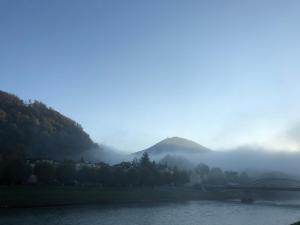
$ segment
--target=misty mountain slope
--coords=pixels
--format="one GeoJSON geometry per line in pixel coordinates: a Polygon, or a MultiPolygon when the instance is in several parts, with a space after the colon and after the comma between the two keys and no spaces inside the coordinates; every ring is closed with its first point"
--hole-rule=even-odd
{"type": "Polygon", "coordinates": [[[159,159],[159,164],[164,165],[170,168],[172,168],[176,167],[181,170],[187,170],[192,169],[196,166],[191,161],[186,158],[182,156],[175,155],[171,155],[167,154],[160,160],[159,159]]]}
{"type": "Polygon", "coordinates": [[[161,155],[161,156],[169,154],[170,155],[175,154],[179,155],[192,154],[197,154],[202,153],[211,152],[211,150],[193,141],[184,138],[178,137],[173,137],[171,138],[167,138],[152,146],[144,150],[133,153],[134,155],[138,156],[146,152],[151,156],[157,156],[161,155]]]}
{"type": "Polygon", "coordinates": [[[73,159],[75,160],[79,160],[83,158],[85,160],[87,160],[91,162],[105,162],[105,163],[113,165],[121,162],[124,161],[132,160],[133,158],[124,153],[121,152],[109,146],[102,144],[98,144],[93,148],[88,150],[81,153],[82,154],[75,155],[73,159]]]}
{"type": "Polygon", "coordinates": [[[89,136],[78,123],[51,108],[47,107],[44,103],[36,101],[32,102],[25,102],[16,96],[2,91],[0,91],[0,155],[4,156],[13,152],[21,149],[25,150],[26,157],[33,158],[49,158],[58,159],[71,158],[75,155],[80,154],[96,146],[89,136]]]}

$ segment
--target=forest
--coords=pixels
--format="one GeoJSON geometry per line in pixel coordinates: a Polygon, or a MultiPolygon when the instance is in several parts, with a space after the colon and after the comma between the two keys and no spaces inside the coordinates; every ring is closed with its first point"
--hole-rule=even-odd
{"type": "Polygon", "coordinates": [[[46,158],[61,159],[81,153],[97,145],[91,140],[89,136],[78,123],[63,115],[39,101],[30,101],[26,102],[22,100],[15,95],[0,91],[0,159],[5,160],[15,154],[19,154],[21,150],[28,158],[46,158]]]}

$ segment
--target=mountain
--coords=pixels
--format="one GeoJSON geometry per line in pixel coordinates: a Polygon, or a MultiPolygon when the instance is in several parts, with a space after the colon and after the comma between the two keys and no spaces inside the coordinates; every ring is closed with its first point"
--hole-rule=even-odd
{"type": "Polygon", "coordinates": [[[78,123],[51,108],[47,107],[44,103],[38,101],[30,102],[25,102],[16,96],[0,90],[0,158],[15,151],[23,151],[27,158],[50,158],[57,159],[70,158],[75,155],[81,154],[97,146],[78,123]]]}
{"type": "Polygon", "coordinates": [[[170,138],[167,138],[152,146],[144,150],[134,153],[132,154],[136,155],[140,155],[146,152],[150,155],[153,156],[163,155],[172,154],[196,154],[201,153],[210,152],[211,150],[193,141],[184,138],[178,137],[174,137],[170,138]]]}

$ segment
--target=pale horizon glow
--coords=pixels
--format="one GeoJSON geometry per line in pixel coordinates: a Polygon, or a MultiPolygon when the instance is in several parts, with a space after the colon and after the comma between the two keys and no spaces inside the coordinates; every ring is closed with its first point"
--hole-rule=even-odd
{"type": "Polygon", "coordinates": [[[300,120],[300,67],[299,63],[300,53],[300,1],[263,0],[243,1],[175,1],[155,0],[146,2],[137,0],[121,1],[72,1],[68,0],[54,1],[17,1],[5,0],[0,2],[0,89],[15,94],[23,99],[37,99],[67,116],[80,123],[95,142],[102,143],[123,151],[132,152],[144,149],[168,137],[177,136],[187,138],[209,148],[219,150],[233,148],[244,145],[256,145],[268,148],[295,151],[300,149],[300,128],[297,130],[300,120]]]}

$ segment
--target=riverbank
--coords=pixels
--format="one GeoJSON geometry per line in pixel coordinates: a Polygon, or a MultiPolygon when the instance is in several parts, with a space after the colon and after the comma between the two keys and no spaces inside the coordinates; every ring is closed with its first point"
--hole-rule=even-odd
{"type": "Polygon", "coordinates": [[[170,187],[148,188],[113,188],[91,187],[58,186],[57,186],[17,186],[13,187],[0,187],[0,208],[35,207],[58,206],[69,205],[92,204],[112,204],[154,202],[171,202],[197,200],[223,200],[237,197],[233,193],[227,192],[203,192],[196,189],[184,187],[170,187]]]}

